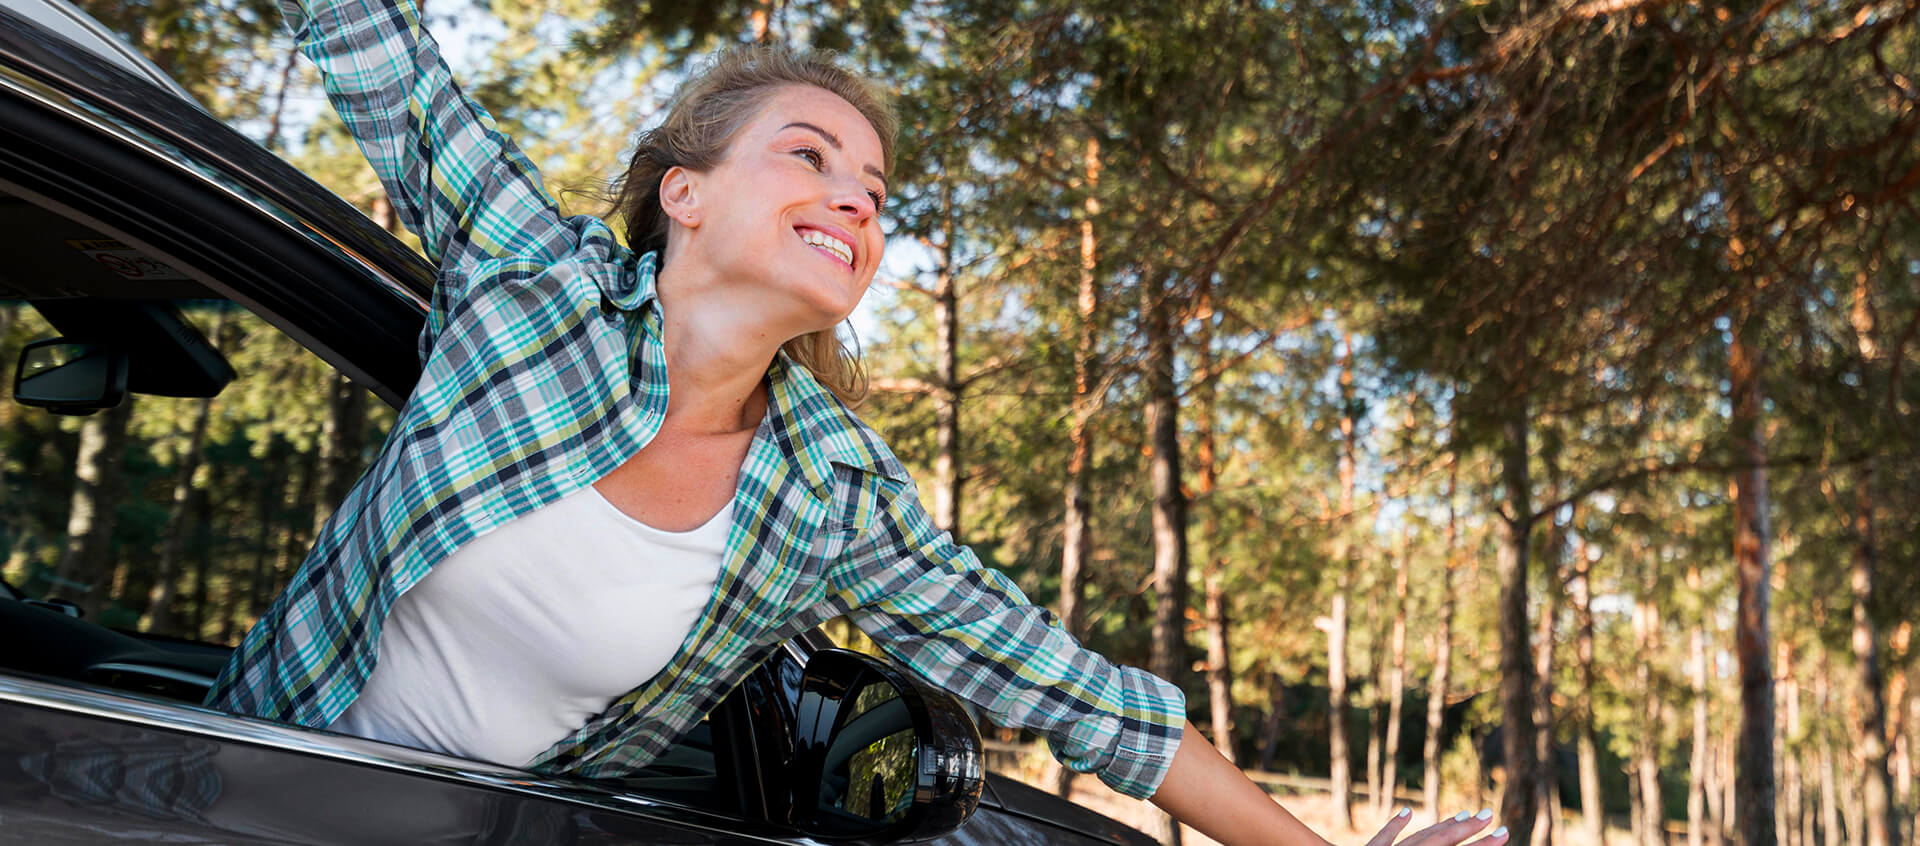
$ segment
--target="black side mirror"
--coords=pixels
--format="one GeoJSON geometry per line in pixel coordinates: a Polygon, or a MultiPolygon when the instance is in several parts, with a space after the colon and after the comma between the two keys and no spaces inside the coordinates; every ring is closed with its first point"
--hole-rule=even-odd
{"type": "Polygon", "coordinates": [[[952,697],[907,676],[884,663],[850,651],[834,649],[815,653],[806,664],[798,706],[792,820],[805,834],[824,839],[927,839],[957,829],[978,805],[983,782],[981,743],[977,728],[952,697]]]}
{"type": "Polygon", "coordinates": [[[57,414],[85,415],[120,405],[127,393],[128,360],[124,350],[102,344],[74,341],[64,337],[32,342],[22,350],[17,366],[13,390],[15,400],[24,405],[44,408],[57,414]]]}

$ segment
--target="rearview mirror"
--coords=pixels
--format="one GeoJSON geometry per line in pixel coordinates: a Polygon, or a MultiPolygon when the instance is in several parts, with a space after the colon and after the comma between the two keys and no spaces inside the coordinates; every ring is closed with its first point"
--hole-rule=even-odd
{"type": "Polygon", "coordinates": [[[977,806],[983,782],[979,732],[954,699],[870,657],[843,650],[825,650],[814,654],[806,664],[797,713],[796,776],[793,783],[793,822],[806,834],[825,839],[921,839],[934,837],[957,828],[977,806]]]}
{"type": "Polygon", "coordinates": [[[72,341],[66,338],[56,338],[29,343],[23,350],[18,361],[13,390],[15,400],[21,404],[43,408],[58,414],[85,415],[120,405],[127,393],[127,356],[123,350],[101,344],[72,341]]]}

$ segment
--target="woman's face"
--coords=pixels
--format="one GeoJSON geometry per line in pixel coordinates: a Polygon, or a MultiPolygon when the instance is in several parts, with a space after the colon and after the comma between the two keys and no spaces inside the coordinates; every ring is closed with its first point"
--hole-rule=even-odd
{"type": "Polygon", "coordinates": [[[838,96],[813,86],[791,85],[770,93],[759,113],[736,133],[721,164],[704,173],[684,172],[691,194],[677,195],[671,183],[663,186],[663,201],[670,202],[689,195],[694,222],[683,234],[683,254],[713,271],[713,286],[727,292],[741,308],[753,309],[791,337],[832,327],[852,312],[874,276],[885,244],[877,217],[886,189],[880,138],[860,112],[838,96]]]}

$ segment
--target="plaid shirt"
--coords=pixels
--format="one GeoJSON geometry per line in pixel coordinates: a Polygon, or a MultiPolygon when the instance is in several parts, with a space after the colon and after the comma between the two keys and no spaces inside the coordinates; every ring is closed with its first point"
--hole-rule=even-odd
{"type": "MultiPolygon", "coordinates": [[[[315,727],[327,727],[350,706],[373,670],[383,621],[396,599],[463,543],[590,484],[635,455],[660,430],[669,401],[653,255],[634,256],[597,217],[561,217],[529,160],[456,85],[410,0],[281,0],[301,49],[322,71],[330,99],[374,166],[397,212],[441,270],[420,348],[424,370],[378,457],[323,529],[289,586],[247,635],[208,696],[213,707],[315,727]]],[[[906,471],[874,432],[784,354],[768,370],[769,402],[741,470],[715,594],[666,667],[530,762],[539,771],[615,776],[647,764],[712,708],[781,641],[846,612],[886,651],[930,681],[989,711],[1001,723],[1042,732],[1065,764],[1137,797],[1156,790],[1180,738],[1186,708],[1180,690],[1141,670],[1119,667],[1079,645],[1005,578],[932,524],[906,471]]]]}

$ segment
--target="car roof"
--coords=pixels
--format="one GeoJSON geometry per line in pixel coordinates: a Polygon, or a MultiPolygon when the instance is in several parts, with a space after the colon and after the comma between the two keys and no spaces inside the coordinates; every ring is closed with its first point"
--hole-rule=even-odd
{"type": "Polygon", "coordinates": [[[0,0],[0,7],[19,14],[40,27],[67,39],[93,55],[145,79],[190,103],[199,106],[190,93],[117,35],[66,0],[0,0]]]}
{"type": "MultiPolygon", "coordinates": [[[[202,283],[276,320],[322,357],[397,406],[418,377],[417,341],[433,289],[434,269],[423,257],[323,186],[213,116],[135,55],[112,35],[86,35],[86,44],[67,36],[99,26],[64,0],[0,0],[0,191],[52,215],[29,208],[0,209],[0,221],[40,218],[84,227],[52,242],[79,251],[93,240],[146,257],[192,278],[186,281],[163,281],[146,292],[164,299],[200,296],[202,283]]],[[[18,296],[50,295],[42,286],[14,286],[18,296]]],[[[26,226],[6,229],[10,240],[29,237],[26,226]]]]}

